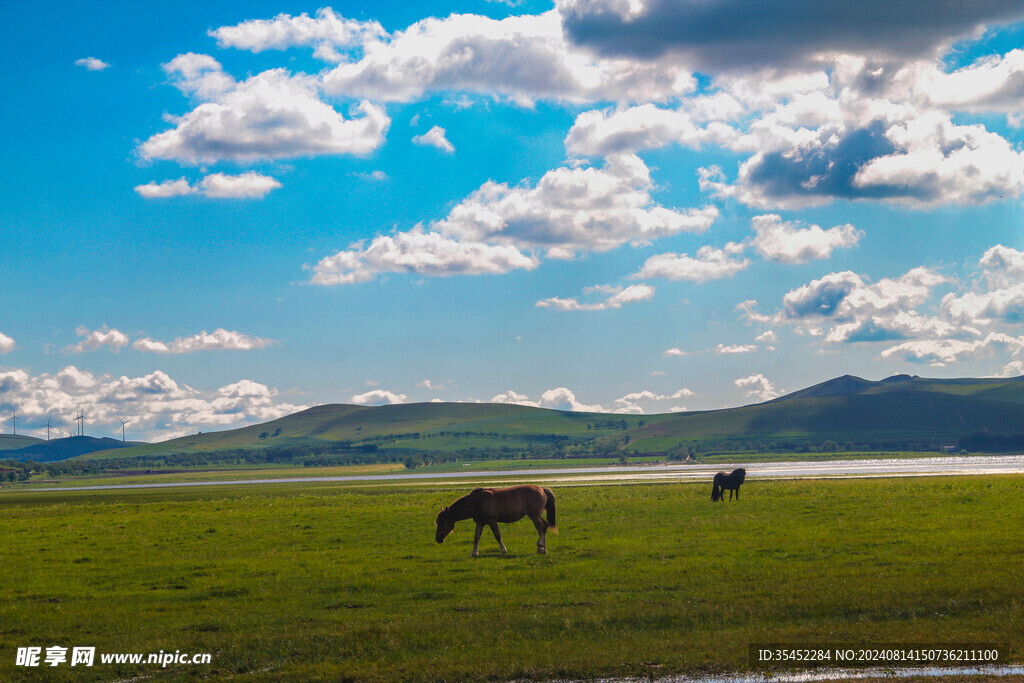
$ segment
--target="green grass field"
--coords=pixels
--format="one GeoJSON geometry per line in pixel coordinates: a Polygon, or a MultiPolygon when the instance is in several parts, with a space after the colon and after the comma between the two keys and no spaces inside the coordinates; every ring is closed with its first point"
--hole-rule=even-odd
{"type": "Polygon", "coordinates": [[[1024,645],[1024,591],[1016,577],[1024,554],[1022,476],[747,482],[741,503],[710,504],[706,484],[677,484],[557,487],[559,535],[549,535],[547,556],[534,554],[535,533],[528,521],[502,527],[511,556],[501,557],[491,536],[483,537],[481,558],[471,559],[472,523],[463,522],[442,546],[433,541],[433,516],[466,487],[376,488],[289,484],[254,492],[250,487],[111,492],[4,491],[0,496],[5,541],[0,546],[0,680],[59,680],[180,679],[416,681],[507,680],[737,671],[747,669],[747,646],[753,642],[1009,642],[1018,662],[1024,645]],[[14,667],[17,647],[95,646],[98,653],[193,652],[213,655],[209,665],[96,665],[91,669],[14,667]]]}

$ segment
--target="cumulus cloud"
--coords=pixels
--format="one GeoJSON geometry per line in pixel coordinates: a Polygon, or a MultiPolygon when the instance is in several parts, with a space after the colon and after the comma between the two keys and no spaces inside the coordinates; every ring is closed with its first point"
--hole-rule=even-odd
{"type": "Polygon", "coordinates": [[[496,395],[489,400],[492,403],[513,404],[534,407],[540,407],[539,403],[535,401],[531,401],[527,395],[520,394],[512,390],[507,391],[496,395]]]}
{"type": "MultiPolygon", "coordinates": [[[[618,413],[641,414],[656,412],[667,412],[664,408],[655,404],[697,396],[691,389],[683,388],[671,394],[661,394],[648,390],[629,393],[622,397],[615,399],[615,407],[613,411],[618,413]]],[[[686,409],[682,407],[674,406],[668,412],[679,412],[686,409]]]]}
{"type": "MultiPolygon", "coordinates": [[[[86,417],[86,432],[107,436],[121,433],[120,419],[130,420],[129,437],[149,440],[164,439],[210,429],[226,429],[274,419],[308,408],[280,401],[277,390],[251,380],[241,380],[213,390],[198,390],[176,381],[160,370],[139,377],[97,375],[70,365],[56,373],[35,376],[22,369],[0,367],[0,409],[7,410],[14,408],[29,421],[42,424],[51,418],[53,426],[71,433],[74,417],[80,410],[86,417]]],[[[45,437],[45,429],[36,428],[35,433],[45,437]]]]}
{"type": "Polygon", "coordinates": [[[97,330],[90,330],[82,325],[76,329],[76,334],[84,339],[76,344],[67,346],[63,349],[63,353],[77,354],[106,348],[117,352],[129,344],[130,340],[128,336],[119,330],[110,328],[105,325],[97,330]]]}
{"type": "Polygon", "coordinates": [[[449,154],[454,153],[455,148],[447,138],[445,129],[439,126],[435,125],[426,133],[413,137],[412,142],[417,145],[422,146],[430,146],[449,154]]]}
{"type": "Polygon", "coordinates": [[[589,49],[579,49],[565,38],[559,13],[553,10],[542,14],[515,16],[497,20],[477,15],[454,14],[442,19],[427,18],[389,36],[369,37],[360,43],[360,57],[340,63],[323,77],[324,87],[329,94],[366,98],[378,101],[409,101],[431,92],[467,92],[508,98],[529,106],[538,98],[572,102],[635,100],[658,100],[675,97],[693,89],[696,82],[685,67],[670,59],[641,62],[630,58],[597,58],[589,49]]]}
{"type": "Polygon", "coordinates": [[[194,186],[184,178],[172,181],[164,181],[158,184],[154,181],[134,188],[139,195],[148,199],[191,195],[196,194],[212,198],[230,198],[239,199],[262,198],[271,191],[281,187],[281,183],[272,177],[253,172],[246,172],[239,175],[230,175],[219,173],[207,175],[194,186]]]}
{"type": "Polygon", "coordinates": [[[735,380],[734,382],[735,386],[745,389],[747,397],[754,397],[762,401],[767,401],[782,395],[783,391],[776,388],[764,375],[759,373],[735,380]]]}
{"type": "Polygon", "coordinates": [[[0,354],[5,354],[10,352],[14,350],[16,346],[14,339],[0,332],[0,354]]]}
{"type": "Polygon", "coordinates": [[[199,190],[193,186],[183,177],[176,180],[167,180],[160,183],[153,181],[144,185],[139,185],[134,188],[134,192],[147,199],[162,198],[166,198],[196,194],[199,190]]]}
{"type": "Polygon", "coordinates": [[[396,393],[390,391],[377,389],[361,394],[353,395],[350,401],[354,404],[361,405],[384,405],[401,404],[405,402],[408,397],[404,394],[396,393]]]}
{"type": "Polygon", "coordinates": [[[541,300],[536,303],[537,307],[553,309],[563,311],[600,311],[620,308],[625,305],[645,301],[652,299],[656,289],[643,283],[626,287],[599,286],[584,288],[584,294],[601,293],[607,295],[603,301],[592,303],[580,303],[576,298],[563,299],[555,297],[541,300]]]}
{"type": "Polygon", "coordinates": [[[532,187],[521,185],[516,187],[489,181],[453,209],[446,218],[434,224],[437,230],[449,236],[477,241],[500,241],[525,247],[537,247],[557,250],[557,255],[564,256],[573,251],[607,251],[628,242],[641,242],[684,232],[704,232],[719,215],[714,206],[684,211],[662,207],[653,201],[650,193],[654,186],[647,165],[636,155],[610,156],[601,168],[559,168],[548,172],[532,187]]]}
{"type": "Polygon", "coordinates": [[[101,71],[110,67],[110,64],[94,57],[89,57],[85,58],[82,58],[75,61],[75,65],[83,67],[90,71],[101,71]]]}
{"type": "Polygon", "coordinates": [[[1008,23],[1024,18],[1024,9],[1014,0],[954,4],[916,3],[909,5],[879,2],[849,4],[840,0],[796,0],[787,4],[784,12],[772,5],[741,0],[717,0],[713,2],[682,3],[671,0],[558,0],[556,6],[563,16],[566,34],[573,42],[593,48],[606,56],[658,59],[670,54],[695,69],[715,71],[770,66],[788,67],[808,63],[821,54],[846,53],[893,58],[933,57],[957,39],[973,35],[982,24],[1008,23]]]}
{"type": "Polygon", "coordinates": [[[983,278],[973,290],[959,294],[949,294],[942,299],[942,312],[952,321],[962,325],[985,326],[1000,322],[1005,323],[1024,323],[1024,252],[1001,245],[996,245],[985,252],[978,264],[983,278]]]}
{"type": "Polygon", "coordinates": [[[539,402],[540,407],[564,411],[585,412],[604,412],[600,405],[590,405],[579,402],[572,391],[564,387],[559,387],[544,392],[539,402]]]}
{"type": "Polygon", "coordinates": [[[974,358],[985,352],[998,348],[1010,349],[1016,356],[1024,347],[1024,336],[1015,337],[1004,333],[991,333],[980,339],[971,340],[949,339],[924,339],[905,342],[888,348],[881,352],[882,359],[895,359],[912,362],[928,363],[934,366],[942,366],[968,358],[974,358]]]}
{"type": "Polygon", "coordinates": [[[319,155],[365,155],[380,147],[391,121],[382,108],[369,102],[359,103],[353,111],[360,115],[347,118],[320,99],[320,84],[315,77],[291,74],[282,68],[265,71],[238,83],[212,57],[190,53],[163,65],[172,82],[187,95],[201,102],[195,109],[174,120],[175,127],[151,137],[140,146],[139,152],[143,159],[169,159],[193,165],[223,161],[248,162],[319,155]]]}
{"type": "Polygon", "coordinates": [[[276,344],[275,340],[247,335],[239,332],[219,328],[210,333],[204,331],[189,337],[181,337],[169,342],[158,341],[148,337],[137,340],[132,344],[132,348],[141,351],[162,354],[181,354],[212,350],[236,350],[245,351],[264,348],[276,344]]]}
{"type": "MultiPolygon", "coordinates": [[[[412,272],[431,276],[496,273],[535,268],[540,262],[535,250],[543,249],[548,258],[570,259],[579,251],[607,251],[629,242],[637,244],[681,232],[704,232],[719,214],[714,207],[684,211],[662,207],[652,200],[649,170],[637,156],[610,157],[602,168],[560,168],[546,173],[535,186],[521,185],[515,187],[489,181],[452,209],[446,218],[433,223],[429,231],[418,225],[410,231],[375,237],[367,247],[360,243],[323,259],[314,268],[313,284],[332,285],[366,281],[386,272],[412,272]]],[[[624,304],[649,292],[641,286],[625,290],[615,303],[624,304]]]]}
{"type": "Polygon", "coordinates": [[[209,31],[210,36],[217,39],[219,47],[241,49],[258,53],[267,50],[283,50],[295,47],[313,47],[317,57],[329,62],[340,62],[345,57],[337,52],[338,48],[347,49],[361,45],[365,41],[383,39],[387,34],[378,22],[347,19],[337,14],[330,8],[321,8],[311,18],[306,12],[296,17],[283,13],[270,20],[249,20],[233,26],[226,26],[209,31]]]}
{"type": "Polygon", "coordinates": [[[849,224],[841,225],[825,230],[816,225],[801,227],[802,223],[783,221],[780,216],[772,214],[753,217],[752,224],[755,234],[752,243],[757,252],[765,259],[794,264],[829,258],[834,249],[853,247],[864,234],[849,224]]]}
{"type": "Polygon", "coordinates": [[[517,269],[533,270],[539,262],[535,256],[527,255],[510,245],[491,245],[478,242],[460,241],[417,227],[410,231],[375,237],[367,247],[356,243],[346,250],[321,259],[313,269],[312,284],[323,285],[351,284],[371,280],[381,273],[413,273],[435,276],[498,274],[517,269]]]}
{"type": "Polygon", "coordinates": [[[715,347],[714,351],[719,354],[742,354],[754,352],[760,348],[756,345],[731,345],[719,344],[715,347]]]}
{"type": "Polygon", "coordinates": [[[672,280],[685,280],[701,283],[716,279],[728,278],[749,267],[749,260],[736,258],[736,254],[742,252],[742,245],[731,243],[723,249],[716,249],[710,246],[701,247],[694,258],[685,254],[668,253],[656,255],[647,259],[639,272],[632,276],[638,278],[662,278],[672,280]]]}

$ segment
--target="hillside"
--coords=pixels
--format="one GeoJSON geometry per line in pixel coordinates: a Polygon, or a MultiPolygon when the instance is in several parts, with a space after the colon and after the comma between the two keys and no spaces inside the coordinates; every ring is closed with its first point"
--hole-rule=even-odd
{"type": "Polygon", "coordinates": [[[567,412],[506,404],[420,403],[371,407],[334,404],[318,406],[262,424],[222,432],[202,433],[158,443],[135,446],[115,453],[99,452],[86,457],[127,457],[174,453],[205,453],[238,449],[378,449],[388,451],[451,451],[472,448],[499,448],[528,449],[532,446],[547,447],[560,441],[585,441],[603,432],[593,426],[603,421],[623,422],[629,428],[650,417],[567,412]]]}
{"type": "Polygon", "coordinates": [[[39,462],[46,462],[62,460],[98,451],[107,451],[131,447],[138,442],[126,442],[108,437],[98,438],[86,436],[74,436],[46,441],[35,439],[33,444],[14,450],[2,452],[3,458],[11,458],[19,460],[33,460],[39,462]]]}
{"type": "Polygon", "coordinates": [[[321,454],[354,454],[373,459],[392,459],[410,454],[494,453],[500,451],[513,456],[568,454],[667,453],[685,448],[762,447],[796,449],[829,441],[858,448],[914,449],[956,446],[962,438],[977,434],[1016,436],[1024,427],[1024,377],[1004,379],[930,379],[902,374],[875,382],[847,375],[759,404],[721,410],[657,415],[629,415],[567,412],[505,404],[427,403],[380,406],[322,405],[263,424],[90,454],[85,458],[154,457],[169,454],[218,454],[262,452],[282,459],[321,454]]]}
{"type": "Polygon", "coordinates": [[[46,442],[44,440],[33,437],[20,435],[4,434],[0,434],[0,459],[5,459],[10,456],[4,451],[14,450],[46,442]]]}

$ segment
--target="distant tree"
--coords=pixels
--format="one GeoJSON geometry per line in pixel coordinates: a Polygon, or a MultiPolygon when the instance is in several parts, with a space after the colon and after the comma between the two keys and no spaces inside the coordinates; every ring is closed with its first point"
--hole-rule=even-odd
{"type": "Polygon", "coordinates": [[[259,438],[260,440],[264,440],[268,438],[269,437],[269,433],[265,431],[259,434],[259,438]]]}

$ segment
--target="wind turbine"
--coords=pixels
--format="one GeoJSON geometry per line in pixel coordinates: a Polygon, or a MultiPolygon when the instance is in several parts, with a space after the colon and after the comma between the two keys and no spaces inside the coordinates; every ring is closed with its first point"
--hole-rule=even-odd
{"type": "Polygon", "coordinates": [[[75,421],[79,422],[78,431],[80,436],[84,436],[84,414],[80,411],[78,416],[76,416],[75,421]]]}
{"type": "Polygon", "coordinates": [[[21,419],[16,414],[16,409],[14,409],[11,418],[9,418],[9,421],[12,421],[13,429],[13,434],[15,435],[17,434],[16,429],[16,422],[21,419]]]}
{"type": "Polygon", "coordinates": [[[45,426],[46,426],[47,430],[47,441],[51,440],[50,439],[51,419],[53,418],[48,417],[48,420],[45,426]]]}
{"type": "Polygon", "coordinates": [[[124,444],[125,440],[125,425],[129,423],[131,421],[126,421],[119,418],[119,420],[122,424],[122,441],[124,444]]]}

